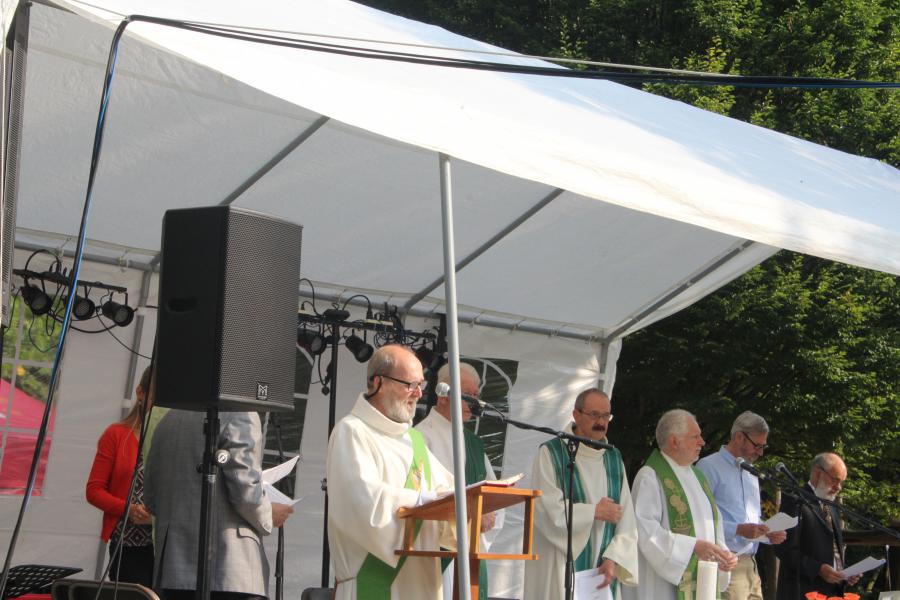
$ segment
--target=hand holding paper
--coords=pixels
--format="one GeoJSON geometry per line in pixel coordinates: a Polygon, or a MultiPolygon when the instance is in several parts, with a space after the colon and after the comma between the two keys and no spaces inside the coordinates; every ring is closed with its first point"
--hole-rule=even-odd
{"type": "Polygon", "coordinates": [[[605,581],[606,577],[595,568],[580,571],[575,573],[575,583],[574,596],[575,600],[612,600],[611,587],[608,586],[598,589],[605,581]]]}
{"type": "MultiPolygon", "coordinates": [[[[773,516],[763,524],[767,526],[770,533],[775,532],[785,531],[796,526],[798,522],[798,517],[792,517],[782,512],[779,512],[773,516]]],[[[766,542],[768,537],[764,535],[753,539],[750,541],[759,542],[766,542]]]]}
{"type": "Polygon", "coordinates": [[[291,459],[281,464],[263,471],[262,476],[263,488],[266,494],[272,502],[293,506],[303,498],[293,499],[276,489],[273,484],[279,481],[292,472],[300,456],[296,456],[291,459]]]}
{"type": "Polygon", "coordinates": [[[840,573],[844,579],[848,579],[877,568],[886,563],[885,559],[875,559],[870,556],[844,569],[840,573]]]}

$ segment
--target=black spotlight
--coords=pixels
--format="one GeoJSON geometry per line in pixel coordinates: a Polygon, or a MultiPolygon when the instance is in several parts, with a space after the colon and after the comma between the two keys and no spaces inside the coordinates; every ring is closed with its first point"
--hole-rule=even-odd
{"type": "Polygon", "coordinates": [[[109,300],[101,306],[101,311],[104,317],[111,319],[116,326],[125,327],[131,323],[134,317],[134,309],[124,304],[120,304],[112,300],[109,300]]]}
{"type": "Polygon", "coordinates": [[[50,311],[52,304],[50,297],[41,289],[36,286],[30,285],[24,285],[21,289],[22,298],[29,307],[34,315],[44,315],[50,311]]]}
{"type": "Polygon", "coordinates": [[[297,344],[308,350],[311,355],[316,356],[323,353],[327,346],[327,342],[325,338],[320,332],[308,329],[304,327],[297,330],[297,344]]]}
{"type": "Polygon", "coordinates": [[[351,352],[358,362],[363,363],[370,359],[374,351],[373,347],[355,334],[352,334],[346,339],[345,344],[347,348],[351,352]]]}
{"type": "MultiPolygon", "coordinates": [[[[76,319],[81,320],[92,318],[95,313],[96,307],[94,302],[88,298],[83,297],[76,294],[74,299],[72,313],[76,319]]],[[[63,297],[63,303],[67,302],[67,297],[63,297]]]]}

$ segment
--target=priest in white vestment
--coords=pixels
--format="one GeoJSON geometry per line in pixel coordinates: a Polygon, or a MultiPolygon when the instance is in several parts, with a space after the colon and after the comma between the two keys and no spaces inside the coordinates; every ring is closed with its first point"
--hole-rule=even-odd
{"type": "Polygon", "coordinates": [[[633,497],[639,537],[641,577],[637,595],[638,600],[691,600],[696,597],[697,561],[718,562],[718,590],[723,591],[728,587],[729,573],[737,565],[737,557],[725,545],[723,523],[703,474],[692,466],[697,460],[704,443],[699,425],[692,414],[679,408],[665,413],[657,424],[656,437],[659,447],[638,472],[633,483],[633,497]]]}
{"type": "MultiPolygon", "coordinates": [[[[377,349],[370,360],[367,371],[367,393],[360,395],[352,411],[335,426],[329,441],[326,465],[329,504],[328,537],[337,586],[337,600],[442,600],[442,589],[439,559],[426,557],[408,557],[401,560],[394,552],[401,546],[404,523],[397,515],[398,509],[412,507],[434,499],[436,490],[452,490],[452,475],[427,448],[421,435],[410,427],[415,407],[425,387],[421,362],[411,351],[396,344],[377,349]]],[[[452,523],[424,521],[416,538],[414,549],[435,550],[440,546],[455,548],[452,523]]]]}
{"type": "MultiPolygon", "coordinates": [[[[575,571],[597,567],[607,578],[604,584],[611,586],[615,598],[621,598],[622,586],[636,586],[639,580],[638,549],[638,535],[628,482],[618,450],[597,450],[581,444],[576,455],[575,503],[573,509],[573,558],[576,562],[575,571]]],[[[568,487],[568,457],[560,439],[554,439],[540,447],[534,466],[531,486],[543,492],[536,502],[534,526],[534,552],[539,555],[539,561],[525,561],[524,600],[540,600],[564,597],[567,546],[566,505],[563,489],[568,487]]],[[[579,436],[605,441],[612,416],[610,398],[598,388],[582,391],[576,398],[570,431],[579,436]]]]}
{"type": "MultiPolygon", "coordinates": [[[[436,404],[428,415],[415,428],[422,433],[431,452],[450,470],[453,466],[453,453],[450,400],[448,396],[438,396],[436,404]]],[[[465,463],[466,484],[468,485],[488,479],[495,480],[495,474],[479,437],[469,430],[464,429],[466,465],[465,463]]],[[[480,551],[487,552],[501,529],[504,519],[504,511],[500,510],[482,516],[480,551]]],[[[460,363],[460,393],[476,400],[480,397],[481,379],[476,369],[468,363],[460,363]]],[[[444,600],[451,600],[453,595],[454,569],[453,560],[444,569],[443,575],[444,587],[444,600]]],[[[479,599],[486,600],[488,588],[487,566],[490,561],[481,561],[482,571],[479,581],[479,599]]],[[[449,364],[445,364],[438,372],[437,384],[445,383],[450,384],[449,364]]],[[[472,416],[472,411],[467,401],[463,401],[462,406],[463,421],[469,421],[472,416]]]]}

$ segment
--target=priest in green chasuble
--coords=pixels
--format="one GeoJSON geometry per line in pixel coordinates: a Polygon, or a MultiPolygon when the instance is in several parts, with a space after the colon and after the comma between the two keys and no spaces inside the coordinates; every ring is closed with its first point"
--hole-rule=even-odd
{"type": "Polygon", "coordinates": [[[712,492],[702,472],[691,465],[697,461],[704,444],[700,428],[694,416],[686,410],[674,409],[663,414],[655,430],[658,445],[636,475],[633,484],[633,495],[639,538],[641,578],[636,597],[640,600],[696,600],[699,560],[718,563],[718,592],[724,591],[728,587],[729,573],[737,564],[737,556],[727,549],[724,537],[723,520],[717,509],[712,492]]]}
{"type": "MultiPolygon", "coordinates": [[[[448,470],[453,469],[453,457],[450,398],[446,396],[438,396],[436,404],[428,415],[416,427],[425,439],[429,449],[448,470]]],[[[495,475],[480,438],[468,429],[464,428],[465,448],[465,476],[467,485],[489,479],[495,479],[495,475]]],[[[504,520],[504,511],[500,510],[483,516],[480,546],[482,552],[487,552],[499,532],[504,520]]],[[[460,363],[460,383],[461,393],[476,398],[480,397],[481,380],[477,370],[468,363],[460,363]]],[[[452,600],[454,573],[452,561],[446,558],[442,563],[444,571],[444,600],[452,600]]],[[[487,561],[480,561],[481,573],[479,579],[479,598],[471,600],[486,600],[488,589],[487,561]]],[[[438,372],[437,382],[450,384],[449,364],[445,364],[438,372]]],[[[473,414],[467,402],[463,401],[462,406],[463,421],[469,421],[473,414]]]]}
{"type": "MultiPolygon", "coordinates": [[[[635,586],[638,582],[638,537],[629,486],[619,450],[597,450],[581,444],[576,455],[576,471],[572,494],[575,502],[573,512],[573,554],[576,571],[595,569],[607,576],[603,585],[610,585],[614,598],[620,598],[623,586],[635,586]]],[[[531,487],[543,491],[536,503],[534,526],[534,552],[539,555],[539,561],[525,561],[524,600],[542,600],[550,598],[564,598],[565,568],[567,549],[566,507],[564,490],[568,488],[568,453],[562,441],[554,438],[540,447],[534,463],[531,487]]],[[[612,416],[610,398],[599,389],[591,388],[576,396],[573,421],[566,430],[577,435],[606,442],[612,416]]]]}
{"type": "MultiPolygon", "coordinates": [[[[328,537],[337,588],[336,600],[442,600],[442,583],[439,559],[427,557],[397,557],[394,552],[401,546],[405,522],[396,516],[399,509],[413,507],[435,499],[439,490],[453,490],[452,476],[427,448],[421,435],[411,427],[416,404],[426,386],[420,361],[410,350],[398,345],[388,345],[377,350],[367,364],[367,392],[360,394],[352,411],[335,426],[329,441],[326,464],[329,505],[328,537]]],[[[452,524],[438,521],[424,521],[418,529],[414,550],[434,550],[441,546],[456,548],[452,524]]]]}

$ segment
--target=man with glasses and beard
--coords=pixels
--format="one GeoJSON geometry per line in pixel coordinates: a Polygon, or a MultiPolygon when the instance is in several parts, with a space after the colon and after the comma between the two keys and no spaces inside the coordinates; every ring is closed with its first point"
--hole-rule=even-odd
{"type": "Polygon", "coordinates": [[[819,499],[834,500],[842,488],[847,475],[847,469],[843,460],[835,453],[821,453],[812,460],[809,482],[804,490],[805,502],[800,502],[793,497],[785,496],[780,509],[787,514],[799,516],[799,524],[787,532],[787,541],[775,551],[781,561],[777,591],[777,600],[793,600],[813,591],[830,596],[843,596],[845,584],[855,585],[859,575],[846,580],[840,572],[845,567],[844,556],[843,534],[839,514],[835,508],[819,501],[819,499]]]}
{"type": "Polygon", "coordinates": [[[759,544],[756,538],[764,538],[764,543],[777,544],[784,542],[786,535],[785,531],[771,532],[762,522],[759,481],[757,477],[740,468],[739,459],[750,464],[761,458],[767,446],[769,428],[763,417],[750,411],[745,411],[736,418],[731,429],[730,441],[717,452],[701,459],[696,466],[706,476],[722,518],[726,545],[738,558],[737,565],[731,575],[729,587],[723,594],[724,600],[763,600],[762,587],[755,555],[759,544]]]}
{"type": "MultiPolygon", "coordinates": [[[[581,444],[576,455],[576,470],[572,496],[574,500],[572,545],[576,571],[595,569],[606,576],[602,587],[611,586],[613,598],[621,598],[620,584],[635,586],[638,582],[638,536],[631,496],[622,459],[618,450],[597,450],[581,444]]],[[[555,437],[541,446],[534,463],[531,486],[543,492],[535,504],[534,551],[540,557],[538,561],[527,561],[525,567],[525,600],[563,598],[567,549],[566,506],[564,490],[568,488],[568,454],[563,441],[555,437]]],[[[579,436],[605,442],[612,417],[610,398],[598,388],[591,388],[578,394],[568,431],[579,436]]]]}
{"type": "MultiPolygon", "coordinates": [[[[329,503],[328,534],[332,562],[335,571],[337,600],[389,600],[393,598],[442,599],[440,562],[436,557],[396,557],[395,550],[401,547],[405,522],[396,516],[399,509],[413,507],[436,498],[436,490],[453,489],[452,476],[427,448],[421,435],[411,427],[416,405],[426,385],[420,361],[409,349],[398,345],[388,345],[377,350],[367,365],[367,392],[360,394],[352,411],[335,426],[329,442],[326,464],[329,503]]],[[[420,550],[434,550],[441,546],[454,548],[455,541],[450,524],[438,521],[424,521],[418,532],[414,548],[420,550]]]]}

